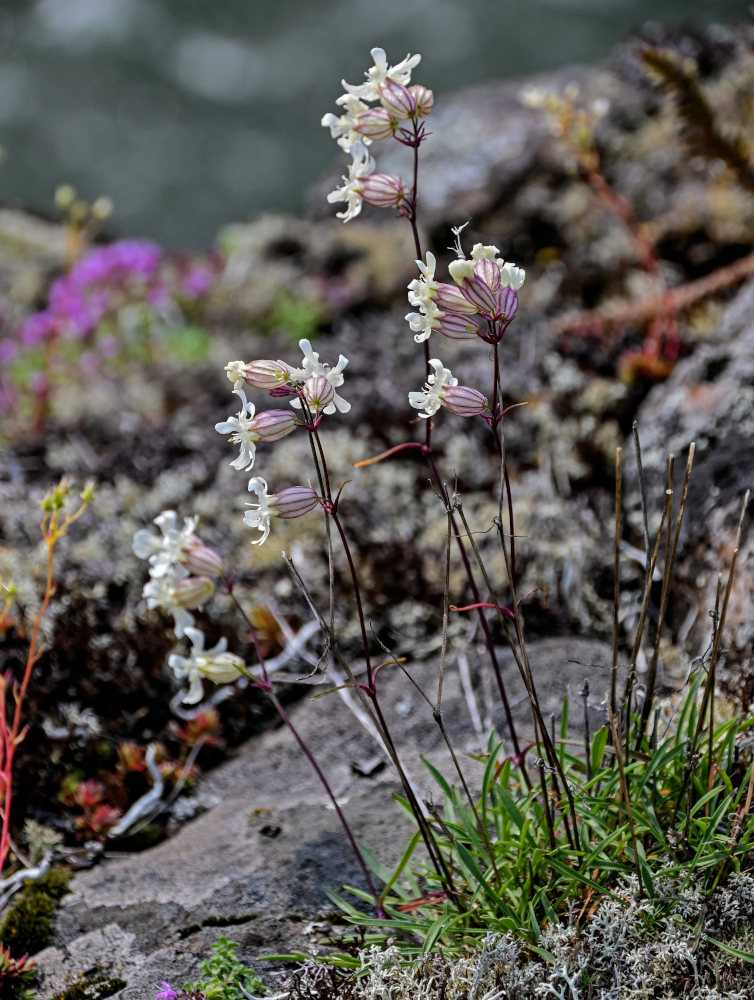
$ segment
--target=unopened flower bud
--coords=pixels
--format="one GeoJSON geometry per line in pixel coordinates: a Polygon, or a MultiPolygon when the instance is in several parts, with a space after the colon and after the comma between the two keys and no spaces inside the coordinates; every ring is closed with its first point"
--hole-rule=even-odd
{"type": "Polygon", "coordinates": [[[242,378],[250,385],[254,387],[268,390],[286,385],[290,377],[290,368],[282,362],[270,360],[258,360],[244,366],[242,378]]]}
{"type": "Polygon", "coordinates": [[[357,116],[356,120],[355,131],[367,138],[374,141],[378,141],[392,137],[395,133],[397,122],[395,117],[386,109],[377,107],[368,109],[357,116]]]}
{"type": "Polygon", "coordinates": [[[503,321],[507,325],[512,321],[516,314],[518,306],[518,298],[517,293],[513,287],[502,288],[499,295],[500,303],[499,315],[497,318],[503,321]]]}
{"type": "Polygon", "coordinates": [[[260,441],[273,442],[281,439],[294,431],[296,427],[296,419],[290,411],[280,410],[268,410],[257,415],[253,420],[250,425],[260,441]]]}
{"type": "Polygon", "coordinates": [[[442,406],[454,414],[464,417],[472,417],[483,413],[487,407],[488,400],[481,392],[471,387],[458,385],[446,387],[442,400],[442,406]]]}
{"type": "Polygon", "coordinates": [[[214,585],[208,577],[200,576],[191,576],[178,581],[170,591],[170,600],[179,607],[190,609],[198,608],[208,600],[214,589],[214,585]]]}
{"type": "Polygon", "coordinates": [[[188,539],[188,544],[181,562],[191,574],[212,578],[219,576],[223,570],[223,563],[222,556],[215,550],[205,545],[197,536],[193,535],[188,539]]]}
{"type": "Polygon", "coordinates": [[[417,117],[417,103],[412,93],[402,84],[388,77],[379,87],[380,103],[385,109],[396,117],[403,119],[417,117]]]}
{"type": "Polygon", "coordinates": [[[481,258],[476,260],[473,266],[474,272],[477,277],[483,281],[492,292],[497,292],[501,285],[501,271],[500,267],[496,261],[485,258],[481,258]]]}
{"type": "Polygon", "coordinates": [[[318,504],[317,495],[313,487],[299,486],[285,488],[271,498],[272,513],[283,519],[300,517],[308,513],[318,504]]]}
{"type": "Polygon", "coordinates": [[[455,283],[460,286],[463,280],[469,280],[474,276],[473,261],[465,259],[456,259],[451,262],[448,267],[449,272],[455,283]]]}
{"type": "Polygon", "coordinates": [[[364,179],[362,183],[361,196],[363,200],[372,205],[382,208],[396,207],[405,199],[403,183],[399,177],[386,174],[372,174],[364,179]]]}
{"type": "Polygon", "coordinates": [[[245,671],[245,663],[242,658],[235,654],[224,651],[212,652],[199,656],[196,660],[196,668],[198,673],[216,684],[226,684],[235,682],[245,671]]]}
{"type": "Polygon", "coordinates": [[[408,88],[416,103],[418,117],[423,117],[429,114],[434,105],[434,95],[432,90],[420,84],[415,84],[408,88]]]}
{"type": "Polygon", "coordinates": [[[304,399],[311,412],[318,413],[331,403],[335,394],[334,388],[325,375],[316,375],[308,377],[305,382],[303,388],[303,393],[304,399]]]}

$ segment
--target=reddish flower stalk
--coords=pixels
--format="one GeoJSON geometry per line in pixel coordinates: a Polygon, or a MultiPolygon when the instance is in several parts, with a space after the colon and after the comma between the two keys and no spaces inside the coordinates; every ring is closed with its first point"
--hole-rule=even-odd
{"type": "Polygon", "coordinates": [[[41,534],[47,550],[45,588],[42,601],[34,617],[26,662],[20,684],[12,680],[8,673],[0,678],[0,815],[2,819],[0,830],[0,873],[4,866],[9,848],[13,782],[13,766],[15,751],[26,735],[27,727],[21,727],[22,711],[34,666],[41,656],[40,639],[41,625],[56,588],[53,576],[53,563],[54,547],[58,540],[66,534],[71,524],[81,516],[94,495],[91,487],[86,487],[81,495],[82,502],[80,507],[61,521],[61,514],[70,488],[65,477],[45,498],[42,504],[44,514],[40,528],[41,534]],[[8,717],[7,691],[10,686],[14,705],[11,721],[8,717]]]}

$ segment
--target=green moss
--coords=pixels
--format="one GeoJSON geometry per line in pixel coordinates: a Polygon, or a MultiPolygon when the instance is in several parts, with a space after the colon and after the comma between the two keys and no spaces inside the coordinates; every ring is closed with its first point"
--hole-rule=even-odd
{"type": "Polygon", "coordinates": [[[127,986],[127,982],[119,977],[106,978],[99,977],[92,979],[81,979],[56,996],[53,1000],[104,1000],[127,986]]]}
{"type": "Polygon", "coordinates": [[[60,870],[52,870],[38,880],[27,882],[14,903],[8,911],[0,929],[0,942],[8,947],[15,958],[26,954],[33,955],[49,943],[57,903],[68,890],[70,873],[60,870]]]}

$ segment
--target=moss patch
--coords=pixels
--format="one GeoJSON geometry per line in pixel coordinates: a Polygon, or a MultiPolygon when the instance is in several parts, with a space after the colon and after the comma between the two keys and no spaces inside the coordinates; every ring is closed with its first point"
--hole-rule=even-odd
{"type": "Polygon", "coordinates": [[[13,957],[19,957],[25,954],[32,955],[44,948],[49,942],[58,901],[69,891],[68,886],[71,877],[70,873],[60,870],[52,870],[36,881],[28,881],[7,913],[0,929],[0,942],[8,947],[13,957]]]}

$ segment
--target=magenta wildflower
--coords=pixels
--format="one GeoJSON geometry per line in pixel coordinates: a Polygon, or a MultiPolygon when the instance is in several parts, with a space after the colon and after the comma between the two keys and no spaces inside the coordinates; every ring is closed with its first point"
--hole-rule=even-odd
{"type": "Polygon", "coordinates": [[[155,1000],[177,1000],[178,995],[166,981],[162,981],[159,985],[160,989],[155,996],[155,1000]]]}

